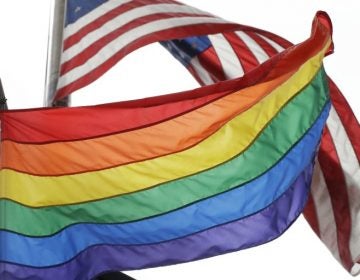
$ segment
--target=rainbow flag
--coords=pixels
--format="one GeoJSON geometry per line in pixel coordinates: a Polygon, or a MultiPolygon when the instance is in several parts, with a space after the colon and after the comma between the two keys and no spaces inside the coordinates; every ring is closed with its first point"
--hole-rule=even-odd
{"type": "Polygon", "coordinates": [[[0,277],[16,278],[65,279],[89,279],[108,270],[127,270],[174,264],[209,257],[266,243],[280,236],[302,212],[307,200],[312,177],[314,160],[330,108],[328,79],[322,66],[323,57],[332,51],[331,24],[325,14],[319,13],[315,18],[311,36],[308,40],[277,55],[242,77],[186,92],[133,101],[85,107],[1,111],[0,232],[0,277]]]}

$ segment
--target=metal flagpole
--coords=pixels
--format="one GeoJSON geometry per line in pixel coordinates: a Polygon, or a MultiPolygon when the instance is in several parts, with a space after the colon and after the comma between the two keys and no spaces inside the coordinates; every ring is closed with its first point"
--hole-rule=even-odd
{"type": "Polygon", "coordinates": [[[52,0],[51,7],[51,11],[49,27],[48,38],[48,48],[47,59],[46,74],[45,85],[44,106],[47,107],[65,107],[69,106],[70,101],[69,97],[54,103],[54,99],[56,91],[60,68],[60,59],[62,51],[63,39],[63,33],[65,21],[66,8],[67,0],[52,0]]]}

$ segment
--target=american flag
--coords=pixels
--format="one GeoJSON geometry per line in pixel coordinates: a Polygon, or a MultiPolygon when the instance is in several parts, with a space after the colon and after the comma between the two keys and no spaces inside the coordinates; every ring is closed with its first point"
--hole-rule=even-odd
{"type": "Polygon", "coordinates": [[[131,1],[127,0],[105,1],[70,1],[67,8],[68,12],[64,30],[63,49],[61,60],[60,75],[57,86],[57,98],[62,98],[76,90],[85,86],[94,81],[113,66],[128,53],[146,44],[158,41],[162,39],[173,39],[186,36],[191,33],[195,35],[203,33],[210,29],[221,31],[225,27],[236,26],[234,24],[199,10],[173,1],[164,0],[146,1],[131,1]]]}
{"type": "MultiPolygon", "coordinates": [[[[164,0],[68,0],[67,12],[63,40],[63,49],[56,96],[57,101],[99,78],[122,58],[136,49],[150,43],[161,41],[162,45],[189,70],[201,85],[208,85],[224,80],[241,77],[271,57],[292,46],[288,41],[274,34],[258,29],[233,23],[197,9],[174,1],[164,0]]],[[[304,215],[311,226],[339,262],[354,275],[360,273],[360,126],[347,102],[335,84],[330,80],[332,106],[317,157],[311,193],[304,215]]]]}

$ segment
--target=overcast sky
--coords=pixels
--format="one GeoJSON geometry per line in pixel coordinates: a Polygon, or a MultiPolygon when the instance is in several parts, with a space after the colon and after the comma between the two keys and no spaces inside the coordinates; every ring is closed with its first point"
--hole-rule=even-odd
{"type": "MultiPolygon", "coordinates": [[[[325,59],[325,68],[343,92],[356,114],[360,119],[360,97],[359,72],[360,57],[357,44],[360,26],[359,7],[358,0],[339,1],[327,0],[304,0],[300,1],[260,0],[243,1],[227,0],[215,1],[185,0],[184,2],[236,22],[261,28],[278,34],[294,42],[300,42],[308,37],[312,19],[318,9],[328,11],[333,21],[334,31],[335,53],[325,59]]],[[[281,237],[267,245],[192,263],[129,273],[140,280],[215,279],[306,279],[332,279],[341,280],[352,279],[335,260],[313,233],[302,217],[281,237]]],[[[42,107],[43,99],[50,0],[15,0],[7,1],[1,0],[0,5],[0,74],[10,108],[42,107]]],[[[161,94],[193,88],[198,86],[188,73],[158,45],[151,45],[131,54],[94,84],[74,94],[73,105],[92,104],[139,98],[144,96],[161,94]]]]}

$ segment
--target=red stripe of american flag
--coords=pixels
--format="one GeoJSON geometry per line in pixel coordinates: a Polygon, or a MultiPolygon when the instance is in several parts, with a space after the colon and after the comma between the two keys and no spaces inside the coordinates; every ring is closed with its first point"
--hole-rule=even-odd
{"type": "Polygon", "coordinates": [[[221,65],[221,63],[213,47],[211,47],[207,49],[207,50],[200,54],[198,56],[200,64],[204,67],[212,78],[214,82],[220,81],[226,79],[225,74],[221,65]]]}
{"type": "Polygon", "coordinates": [[[303,214],[306,219],[315,233],[320,237],[320,229],[318,221],[318,218],[316,210],[316,206],[312,194],[310,194],[308,200],[306,207],[303,212],[303,214]]]}

